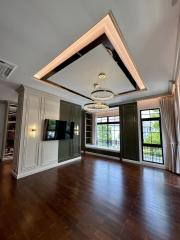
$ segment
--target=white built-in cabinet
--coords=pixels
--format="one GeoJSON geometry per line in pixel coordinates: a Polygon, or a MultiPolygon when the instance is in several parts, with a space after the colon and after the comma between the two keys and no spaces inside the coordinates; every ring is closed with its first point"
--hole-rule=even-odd
{"type": "Polygon", "coordinates": [[[60,117],[60,100],[58,97],[39,91],[29,88],[25,87],[21,87],[18,91],[19,95],[18,105],[19,105],[17,116],[16,130],[15,149],[15,154],[13,166],[13,171],[16,177],[20,177],[28,175],[37,172],[55,165],[58,163],[58,141],[43,141],[43,128],[45,119],[54,119],[58,120],[60,117]]]}

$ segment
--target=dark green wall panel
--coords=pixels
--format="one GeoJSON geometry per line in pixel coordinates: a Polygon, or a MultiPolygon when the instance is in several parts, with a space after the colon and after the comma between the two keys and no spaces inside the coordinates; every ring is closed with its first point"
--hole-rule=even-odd
{"type": "Polygon", "coordinates": [[[80,142],[81,138],[81,106],[69,102],[63,101],[61,101],[60,104],[60,120],[69,121],[75,122],[74,123],[75,125],[73,126],[79,125],[79,135],[74,135],[73,139],[64,140],[60,140],[59,143],[59,162],[67,160],[80,156],[81,152],[80,142]]]}
{"type": "Polygon", "coordinates": [[[81,115],[81,148],[84,152],[85,148],[85,112],[86,111],[82,110],[81,115]]]}
{"type": "Polygon", "coordinates": [[[121,157],[125,159],[136,160],[134,161],[139,161],[139,146],[138,127],[138,120],[137,103],[128,103],[130,104],[121,105],[120,107],[120,111],[121,131],[121,157]]]}

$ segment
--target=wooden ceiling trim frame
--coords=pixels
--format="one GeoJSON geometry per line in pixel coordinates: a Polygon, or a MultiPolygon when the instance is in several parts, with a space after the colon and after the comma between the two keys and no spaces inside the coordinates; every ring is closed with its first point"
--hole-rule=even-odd
{"type": "Polygon", "coordinates": [[[105,35],[109,43],[112,47],[115,53],[119,59],[117,63],[121,69],[125,74],[135,89],[124,93],[120,93],[115,96],[125,94],[146,89],[144,84],[138,72],[132,59],[129,54],[122,34],[111,12],[107,15],[86,33],[61,53],[53,60],[49,64],[44,67],[33,76],[37,80],[39,80],[50,85],[64,89],[70,92],[90,100],[91,98],[68,88],[52,81],[47,78],[54,74],[58,71],[67,66],[76,60],[89,51],[88,48],[91,50],[94,41],[95,47],[99,44],[104,42],[99,42],[99,38],[100,40],[105,35]]]}
{"type": "Polygon", "coordinates": [[[52,86],[56,87],[61,88],[72,93],[84,98],[88,99],[89,100],[93,100],[91,98],[80,93],[68,88],[57,83],[52,81],[47,80],[49,79],[44,80],[46,79],[38,79],[38,81],[42,81],[41,82],[46,84],[52,86]]]}
{"type": "Polygon", "coordinates": [[[139,88],[139,90],[144,90],[145,88],[145,86],[141,78],[133,61],[132,58],[128,52],[127,44],[126,44],[123,36],[117,24],[115,19],[112,14],[108,14],[106,17],[105,32],[110,41],[114,47],[119,56],[133,77],[136,82],[136,83],[139,88]]]}

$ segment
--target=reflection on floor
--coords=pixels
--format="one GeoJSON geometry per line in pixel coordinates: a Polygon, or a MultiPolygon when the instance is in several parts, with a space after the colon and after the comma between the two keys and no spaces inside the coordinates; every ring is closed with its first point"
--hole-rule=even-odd
{"type": "Polygon", "coordinates": [[[56,168],[21,179],[17,181],[10,176],[11,167],[10,162],[0,164],[0,239],[22,240],[38,239],[42,240],[69,239],[77,240],[94,239],[104,240],[123,239],[139,239],[164,239],[179,239],[180,233],[180,210],[179,206],[180,198],[180,177],[172,174],[167,171],[125,163],[122,164],[117,161],[86,155],[83,160],[56,168]]]}

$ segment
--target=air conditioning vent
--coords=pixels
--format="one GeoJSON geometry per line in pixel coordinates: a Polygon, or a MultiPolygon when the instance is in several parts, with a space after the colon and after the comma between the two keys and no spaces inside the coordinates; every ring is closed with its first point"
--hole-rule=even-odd
{"type": "Polygon", "coordinates": [[[8,79],[9,77],[15,69],[15,68],[18,66],[14,64],[3,60],[1,58],[0,61],[0,78],[3,79],[8,79]]]}

